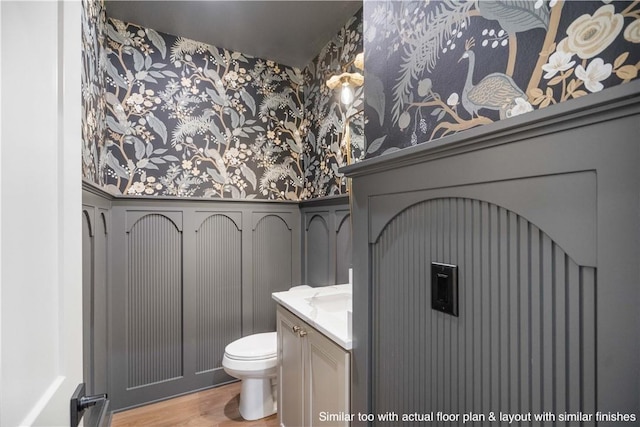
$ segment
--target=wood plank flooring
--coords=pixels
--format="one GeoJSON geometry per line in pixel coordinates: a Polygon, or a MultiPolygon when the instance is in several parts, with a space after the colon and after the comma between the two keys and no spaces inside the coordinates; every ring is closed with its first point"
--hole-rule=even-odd
{"type": "Polygon", "coordinates": [[[240,387],[240,381],[230,384],[152,404],[114,414],[111,423],[111,427],[127,427],[142,426],[165,427],[183,426],[194,427],[278,427],[277,414],[255,421],[246,421],[241,418],[238,410],[240,387]]]}

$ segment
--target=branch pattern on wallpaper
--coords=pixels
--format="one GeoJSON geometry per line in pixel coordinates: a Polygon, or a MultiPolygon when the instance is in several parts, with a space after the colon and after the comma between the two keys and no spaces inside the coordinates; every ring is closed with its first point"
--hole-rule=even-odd
{"type": "Polygon", "coordinates": [[[365,45],[367,70],[366,101],[368,148],[367,156],[377,155],[420,143],[587,95],[637,78],[640,67],[640,2],[538,0],[534,1],[503,0],[457,1],[444,0],[435,2],[417,2],[373,1],[364,3],[366,24],[365,45]]]}
{"type": "Polygon", "coordinates": [[[105,149],[104,138],[106,127],[104,91],[105,93],[104,72],[103,72],[106,62],[106,51],[104,47],[106,27],[106,15],[101,2],[89,0],[83,0],[81,21],[82,29],[82,60],[83,70],[81,74],[82,102],[82,166],[83,178],[101,186],[104,184],[102,172],[105,166],[101,159],[105,159],[105,149]]]}
{"type": "Polygon", "coordinates": [[[302,162],[302,140],[307,130],[302,97],[303,76],[300,70],[183,38],[158,33],[154,30],[110,19],[108,23],[107,104],[107,182],[125,194],[192,196],[245,199],[257,198],[299,200],[304,188],[304,168],[302,162]]]}
{"type": "Polygon", "coordinates": [[[131,24],[106,18],[102,1],[83,0],[83,177],[114,194],[245,199],[298,200],[347,193],[346,179],[337,169],[346,164],[345,123],[350,125],[352,159],[362,159],[364,152],[363,90],[357,90],[353,104],[347,108],[340,104],[338,93],[327,88],[325,81],[339,70],[352,70],[354,57],[362,50],[362,11],[352,17],[304,70],[294,68],[131,24]]]}
{"type": "Polygon", "coordinates": [[[338,100],[338,92],[327,87],[326,82],[330,77],[343,71],[357,71],[353,65],[356,55],[362,51],[362,11],[360,11],[345,24],[334,38],[323,48],[319,54],[305,69],[306,80],[309,82],[305,92],[305,107],[310,126],[305,143],[304,152],[306,169],[305,178],[308,197],[319,197],[343,194],[347,194],[346,179],[338,169],[346,164],[346,146],[344,138],[345,122],[350,127],[351,143],[351,159],[358,160],[364,158],[364,136],[363,87],[357,87],[352,104],[346,107],[338,100]]]}

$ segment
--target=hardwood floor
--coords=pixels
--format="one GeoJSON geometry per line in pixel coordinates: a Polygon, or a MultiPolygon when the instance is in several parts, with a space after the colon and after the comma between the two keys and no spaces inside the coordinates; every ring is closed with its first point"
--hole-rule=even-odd
{"type": "Polygon", "coordinates": [[[231,384],[179,397],[114,414],[111,423],[112,427],[150,426],[159,427],[182,426],[197,427],[278,427],[277,414],[255,421],[246,421],[241,418],[238,409],[240,386],[240,381],[231,384]]]}

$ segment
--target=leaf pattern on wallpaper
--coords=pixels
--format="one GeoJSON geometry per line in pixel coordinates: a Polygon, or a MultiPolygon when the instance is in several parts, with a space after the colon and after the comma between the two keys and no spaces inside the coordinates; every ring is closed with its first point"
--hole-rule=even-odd
{"type": "Polygon", "coordinates": [[[362,51],[362,15],[360,11],[344,25],[334,38],[321,50],[319,54],[304,70],[304,77],[307,82],[304,98],[308,129],[301,154],[304,159],[305,166],[303,198],[311,198],[345,194],[347,190],[346,179],[338,169],[347,164],[347,149],[345,141],[345,124],[349,125],[351,145],[351,159],[355,162],[364,156],[363,86],[355,89],[353,105],[346,107],[340,103],[338,91],[330,90],[326,85],[327,78],[343,71],[356,71],[352,64],[356,55],[362,51]]]}
{"type": "Polygon", "coordinates": [[[180,37],[175,37],[116,20],[109,20],[108,27],[110,53],[106,71],[109,93],[107,97],[107,182],[125,194],[161,195],[230,198],[299,199],[304,189],[304,170],[301,153],[305,122],[302,98],[303,80],[302,71],[180,37]]]}
{"type": "Polygon", "coordinates": [[[385,106],[386,100],[382,81],[374,74],[367,75],[366,85],[367,83],[367,104],[372,107],[377,115],[381,127],[384,123],[385,115],[385,106]]]}
{"type": "Polygon", "coordinates": [[[621,34],[626,41],[634,43],[623,36],[624,18],[632,18],[636,22],[640,13],[639,3],[630,4],[620,12],[616,12],[614,4],[606,4],[601,6],[591,14],[585,13],[569,24],[565,31],[565,37],[547,47],[547,62],[540,67],[545,73],[542,77],[542,81],[535,85],[531,83],[528,95],[532,105],[542,108],[574,98],[580,97],[603,90],[605,86],[602,82],[616,76],[623,84],[637,77],[640,66],[638,59],[638,49],[619,53],[612,62],[606,62],[601,56],[618,40],[621,34]],[[546,89],[541,88],[539,83],[546,83],[546,89]],[[634,52],[634,57],[629,56],[634,52]]]}
{"type": "Polygon", "coordinates": [[[545,7],[536,7],[536,2],[524,0],[516,1],[501,0],[503,1],[489,0],[478,1],[478,10],[483,17],[490,20],[497,20],[502,28],[508,33],[513,34],[526,31],[537,28],[547,29],[549,20],[549,10],[545,7]]]}
{"type": "Polygon", "coordinates": [[[362,17],[361,12],[348,21],[304,71],[265,60],[115,20],[107,21],[102,1],[83,0],[83,177],[115,194],[290,200],[346,193],[346,181],[338,169],[345,164],[347,155],[344,140],[345,122],[350,124],[352,159],[360,159],[364,153],[364,118],[362,114],[362,88],[357,89],[353,105],[345,110],[338,100],[337,93],[326,89],[325,81],[337,68],[349,68],[356,54],[362,50],[362,17]]]}
{"type": "Polygon", "coordinates": [[[102,71],[106,62],[106,51],[104,47],[104,42],[106,30],[106,15],[101,1],[83,0],[81,21],[82,31],[81,41],[82,45],[82,64],[83,68],[81,76],[82,100],[82,174],[83,178],[99,186],[104,184],[103,172],[106,163],[105,132],[105,104],[104,75],[102,71]]]}
{"type": "MultiPolygon", "coordinates": [[[[390,1],[365,3],[365,18],[372,24],[367,31],[368,76],[374,75],[381,81],[390,82],[383,87],[383,96],[393,100],[393,105],[385,107],[386,115],[393,119],[386,123],[367,122],[367,138],[373,142],[367,150],[367,156],[374,156],[515,116],[593,93],[637,78],[640,67],[639,30],[640,2],[600,1],[587,2],[486,0],[479,2],[453,3],[398,2],[390,1]],[[519,48],[518,39],[526,38],[526,49],[519,48]],[[381,135],[389,136],[381,141],[381,135]]],[[[367,101],[367,114],[371,119],[379,115],[376,103],[367,101]]]]}
{"type": "Polygon", "coordinates": [[[398,77],[393,92],[394,105],[392,111],[392,120],[396,124],[407,101],[411,102],[410,98],[414,81],[420,77],[424,71],[431,72],[436,65],[446,38],[450,37],[453,31],[460,28],[463,22],[467,23],[469,10],[474,6],[476,2],[460,2],[442,1],[437,4],[429,14],[424,24],[416,27],[415,35],[410,39],[406,40],[398,77]]]}

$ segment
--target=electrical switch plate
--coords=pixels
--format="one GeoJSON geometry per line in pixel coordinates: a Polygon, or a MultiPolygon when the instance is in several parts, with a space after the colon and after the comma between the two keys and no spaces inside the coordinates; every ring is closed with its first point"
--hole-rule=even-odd
{"type": "Polygon", "coordinates": [[[443,263],[431,262],[431,293],[432,299],[431,303],[432,309],[440,311],[458,317],[458,281],[457,266],[443,263]]]}

